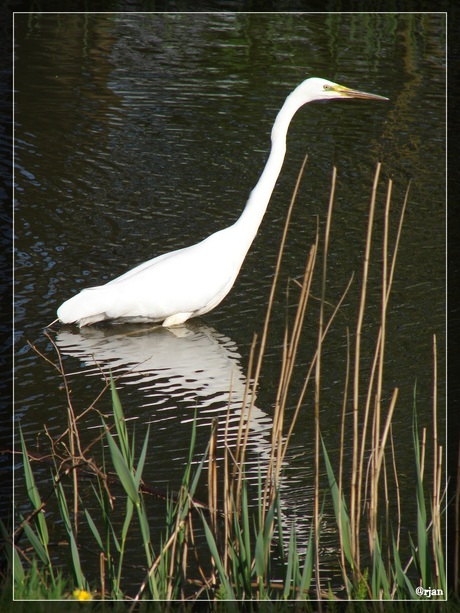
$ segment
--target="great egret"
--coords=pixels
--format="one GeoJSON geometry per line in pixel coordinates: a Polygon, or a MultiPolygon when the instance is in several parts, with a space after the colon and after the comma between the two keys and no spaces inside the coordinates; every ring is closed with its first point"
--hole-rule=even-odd
{"type": "Polygon", "coordinates": [[[85,289],[62,304],[56,313],[61,323],[77,323],[84,326],[107,320],[136,323],[147,322],[161,322],[167,327],[181,324],[190,318],[205,314],[217,306],[232,288],[247,253],[255,237],[264,215],[284,160],[288,127],[296,111],[302,106],[312,101],[351,98],[384,100],[388,98],[351,89],[321,78],[310,78],[303,81],[286,99],[274,122],[271,133],[271,150],[263,172],[251,193],[242,214],[234,224],[213,234],[197,244],[155,257],[103,285],[85,289]]]}

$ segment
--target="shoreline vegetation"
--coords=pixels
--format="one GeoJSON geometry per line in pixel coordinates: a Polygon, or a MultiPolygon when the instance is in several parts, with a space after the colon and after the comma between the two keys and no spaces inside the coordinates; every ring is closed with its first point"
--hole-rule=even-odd
{"type": "Polygon", "coordinates": [[[25,479],[31,512],[18,513],[13,530],[1,525],[9,570],[3,575],[17,601],[66,600],[119,601],[128,611],[143,610],[145,600],[178,602],[184,607],[203,602],[215,609],[242,601],[248,609],[262,601],[271,601],[275,611],[278,602],[294,601],[305,610],[333,610],[340,602],[372,607],[371,601],[414,601],[435,606],[448,598],[445,557],[446,489],[443,440],[438,436],[441,420],[438,404],[437,341],[433,335],[432,423],[418,424],[416,381],[414,385],[412,413],[413,466],[413,480],[399,478],[398,450],[393,440],[392,421],[398,402],[398,389],[384,396],[385,361],[392,348],[387,342],[387,315],[410,187],[401,205],[395,238],[390,245],[392,181],[388,181],[383,206],[383,231],[379,247],[373,245],[381,166],[378,162],[371,191],[365,251],[359,280],[360,297],[354,330],[346,329],[347,358],[343,368],[343,388],[338,399],[340,440],[338,456],[330,453],[321,433],[321,389],[324,348],[329,331],[355,278],[347,280],[341,297],[334,306],[327,301],[328,255],[337,173],[334,167],[324,235],[320,237],[319,227],[307,257],[303,278],[291,282],[290,296],[296,294],[296,309],[285,329],[280,375],[274,402],[270,452],[267,465],[260,468],[255,500],[250,499],[245,467],[250,418],[261,374],[290,220],[305,165],[305,159],[289,206],[262,333],[253,340],[246,376],[247,382],[236,441],[228,445],[229,412],[225,424],[213,421],[206,451],[200,454],[195,445],[196,421],[181,485],[177,492],[159,492],[141,480],[154,424],[142,433],[132,431],[125,421],[115,379],[109,376],[91,406],[77,415],[62,359],[50,331],[46,332],[57,352],[57,363],[40,354],[59,371],[67,398],[68,428],[58,438],[48,435],[49,447],[45,456],[29,449],[18,426],[23,469],[16,469],[16,479],[25,479]],[[294,522],[288,534],[281,521],[282,491],[280,487],[292,435],[300,413],[308,411],[314,437],[312,518],[307,547],[298,547],[294,522]],[[321,573],[321,536],[325,498],[333,503],[338,567],[342,576],[342,589],[333,589],[321,573]],[[366,316],[370,266],[381,267],[381,296],[371,368],[362,358],[362,330],[366,316]],[[101,430],[89,446],[82,443],[79,431],[87,411],[99,411],[98,403],[105,394],[111,394],[112,415],[100,414],[101,430]],[[296,364],[306,317],[317,317],[317,340],[307,372],[299,375],[296,364]],[[139,582],[135,591],[124,585],[125,549],[130,538],[139,542],[139,582]],[[58,507],[66,546],[53,551],[45,512],[51,498],[58,507]],[[401,491],[409,489],[416,502],[417,514],[410,534],[401,522],[401,491]],[[89,534],[99,557],[99,573],[85,573],[85,551],[79,543],[82,532],[89,534]],[[165,521],[161,528],[149,524],[149,501],[152,496],[165,500],[165,521]],[[48,462],[52,474],[46,487],[34,479],[34,464],[48,462]],[[197,501],[197,486],[205,481],[208,500],[197,501]],[[114,507],[123,512],[124,521],[113,524],[114,507]],[[313,279],[319,279],[320,297],[312,298],[313,279]],[[223,431],[223,452],[217,449],[217,430],[223,431]],[[299,377],[303,381],[293,407],[292,388],[298,389],[299,377]],[[306,406],[307,389],[313,400],[313,406],[306,406]],[[101,461],[92,459],[97,445],[101,461]],[[352,466],[345,479],[345,463],[352,466]]]}

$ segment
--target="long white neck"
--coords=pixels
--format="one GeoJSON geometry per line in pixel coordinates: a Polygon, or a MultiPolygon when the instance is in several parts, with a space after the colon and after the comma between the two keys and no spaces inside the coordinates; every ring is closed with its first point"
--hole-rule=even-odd
{"type": "Polygon", "coordinates": [[[233,227],[237,232],[239,244],[243,259],[255,237],[266,210],[285,158],[287,133],[291,120],[298,109],[306,102],[305,98],[301,99],[295,89],[286,99],[274,122],[271,134],[271,150],[264,169],[256,185],[251,192],[242,214],[233,227]]]}

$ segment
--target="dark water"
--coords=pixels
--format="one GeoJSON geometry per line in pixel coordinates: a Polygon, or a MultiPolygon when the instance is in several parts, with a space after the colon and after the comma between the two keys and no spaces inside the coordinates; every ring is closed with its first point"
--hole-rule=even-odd
{"type": "MultiPolygon", "coordinates": [[[[194,409],[199,423],[198,450],[204,450],[212,417],[225,415],[230,387],[232,420],[238,420],[253,334],[261,330],[286,211],[303,157],[310,155],[292,219],[255,410],[251,423],[250,463],[262,465],[268,449],[285,322],[295,304],[294,284],[286,297],[287,280],[300,277],[318,222],[324,228],[332,164],[339,168],[329,259],[328,300],[335,305],[353,271],[357,276],[323,351],[322,430],[332,454],[337,451],[346,355],[346,327],[354,329],[371,185],[377,160],[383,161],[376,220],[374,265],[371,269],[369,312],[364,324],[364,368],[369,369],[379,322],[380,248],[387,178],[394,180],[390,241],[394,241],[399,212],[409,180],[411,188],[389,312],[384,391],[387,404],[394,387],[400,388],[393,430],[401,475],[413,475],[411,421],[415,380],[419,422],[431,427],[432,337],[438,335],[440,411],[444,414],[445,272],[445,27],[443,15],[351,14],[141,14],[15,15],[15,123],[15,349],[15,416],[31,448],[45,440],[44,425],[53,436],[66,428],[66,399],[58,373],[31,348],[31,343],[54,363],[57,354],[42,328],[54,319],[57,307],[79,289],[110,280],[140,262],[173,249],[188,246],[236,220],[268,157],[270,127],[287,94],[307,76],[322,76],[346,85],[390,97],[389,103],[353,101],[312,104],[299,111],[290,128],[286,160],[264,220],[232,292],[216,310],[176,331],[136,328],[64,329],[54,338],[62,353],[77,414],[89,406],[104,385],[100,368],[119,374],[120,397],[128,420],[152,426],[152,450],[145,481],[175,489],[187,456],[194,409]]],[[[287,515],[297,515],[300,542],[309,529],[313,464],[313,407],[308,397],[296,428],[284,488],[287,515]]],[[[305,341],[299,353],[294,388],[301,388],[317,336],[315,314],[305,324],[305,341]]],[[[413,490],[402,492],[408,530],[414,529],[413,490]]],[[[85,419],[85,435],[90,441],[101,420],[91,411],[85,419]]],[[[22,478],[18,469],[16,495],[18,506],[25,505],[22,478]]],[[[326,553],[337,538],[326,529],[322,540],[326,553]]],[[[326,566],[334,576],[335,551],[325,554],[326,566]]],[[[38,466],[39,480],[49,478],[38,466]]]]}

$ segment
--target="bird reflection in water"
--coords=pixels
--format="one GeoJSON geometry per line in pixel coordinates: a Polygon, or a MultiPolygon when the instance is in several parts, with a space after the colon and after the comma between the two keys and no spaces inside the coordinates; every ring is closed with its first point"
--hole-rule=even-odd
{"type": "MultiPolygon", "coordinates": [[[[224,428],[227,410],[230,410],[228,440],[231,444],[236,435],[242,409],[247,415],[251,399],[251,391],[245,393],[247,381],[240,362],[241,358],[234,341],[204,324],[194,323],[168,329],[160,326],[143,327],[134,326],[100,327],[83,328],[79,331],[62,328],[56,338],[56,343],[62,354],[78,358],[84,365],[84,374],[91,375],[112,374],[117,380],[117,385],[135,385],[146,400],[139,408],[143,413],[135,417],[162,428],[165,421],[192,422],[197,408],[197,426],[210,426],[213,417],[219,418],[219,446],[223,445],[224,428]]],[[[254,462],[254,468],[268,458],[270,442],[271,417],[253,404],[249,420],[250,436],[248,446],[254,462]]]]}

